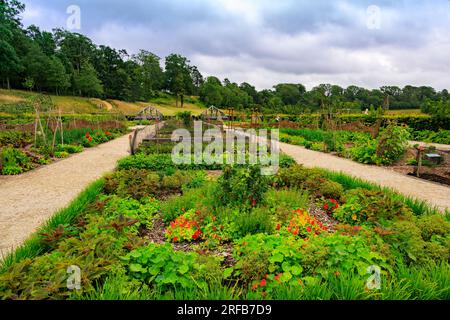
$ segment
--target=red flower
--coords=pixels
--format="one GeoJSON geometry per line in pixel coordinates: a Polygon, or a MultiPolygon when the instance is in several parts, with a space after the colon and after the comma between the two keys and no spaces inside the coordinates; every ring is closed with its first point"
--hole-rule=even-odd
{"type": "Polygon", "coordinates": [[[175,236],[172,240],[173,242],[177,242],[178,240],[177,236],[176,238],[175,236]]]}
{"type": "Polygon", "coordinates": [[[281,225],[279,223],[276,228],[276,230],[280,231],[279,230],[281,229],[281,225]]]}
{"type": "Polygon", "coordinates": [[[309,226],[307,229],[307,232],[311,232],[312,230],[311,226],[310,228],[309,226]]]}
{"type": "Polygon", "coordinates": [[[324,206],[324,209],[327,210],[329,209],[329,206],[327,202],[324,206]]]}
{"type": "Polygon", "coordinates": [[[264,279],[262,279],[260,283],[261,288],[262,287],[266,286],[266,280],[264,279]]]}
{"type": "Polygon", "coordinates": [[[202,232],[203,231],[199,230],[193,234],[192,239],[195,240],[196,240],[201,236],[202,232]]]}
{"type": "Polygon", "coordinates": [[[90,133],[88,131],[85,136],[86,138],[90,137],[90,133]]]}
{"type": "Polygon", "coordinates": [[[92,137],[89,136],[88,139],[89,143],[90,142],[92,141],[92,137]]]}

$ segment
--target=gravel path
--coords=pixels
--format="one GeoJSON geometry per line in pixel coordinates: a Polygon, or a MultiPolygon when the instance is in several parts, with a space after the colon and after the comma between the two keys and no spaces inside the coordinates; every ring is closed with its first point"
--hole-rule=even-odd
{"type": "Polygon", "coordinates": [[[390,187],[405,195],[427,201],[433,206],[437,206],[441,210],[450,210],[450,187],[408,176],[403,175],[387,168],[365,165],[353,161],[328,154],[305,149],[303,147],[280,143],[280,147],[282,151],[292,157],[299,163],[303,164],[308,167],[319,167],[343,173],[369,181],[385,187],[390,187]]]}
{"type": "Polygon", "coordinates": [[[106,173],[115,169],[118,160],[129,155],[129,134],[109,142],[84,151],[71,157],[37,169],[19,176],[10,176],[0,177],[0,253],[6,254],[22,243],[56,212],[65,207],[82,191],[91,183],[106,173]]]}

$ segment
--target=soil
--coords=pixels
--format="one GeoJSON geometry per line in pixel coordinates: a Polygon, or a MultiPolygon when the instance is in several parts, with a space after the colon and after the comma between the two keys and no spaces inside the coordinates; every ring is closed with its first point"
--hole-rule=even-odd
{"type": "Polygon", "coordinates": [[[331,232],[335,232],[335,226],[340,223],[339,222],[326,213],[324,210],[314,205],[311,205],[310,209],[308,212],[315,218],[319,221],[331,232]]]}

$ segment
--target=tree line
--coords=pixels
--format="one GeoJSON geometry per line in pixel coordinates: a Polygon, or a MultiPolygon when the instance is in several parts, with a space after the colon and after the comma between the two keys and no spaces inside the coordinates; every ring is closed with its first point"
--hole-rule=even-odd
{"type": "Polygon", "coordinates": [[[238,110],[253,109],[257,108],[261,111],[291,114],[312,111],[322,108],[334,106],[350,110],[382,107],[393,109],[415,109],[422,108],[430,111],[434,102],[444,103],[446,110],[449,95],[447,90],[437,91],[431,87],[406,86],[402,88],[395,86],[387,86],[371,90],[356,86],[343,87],[329,84],[321,84],[308,91],[303,84],[278,84],[271,89],[258,91],[253,85],[245,82],[241,84],[234,83],[227,79],[223,81],[213,76],[204,78],[196,66],[192,65],[188,59],[178,54],[171,54],[163,60],[152,52],[142,50],[132,56],[125,50],[119,50],[103,45],[97,45],[86,36],[61,29],[56,29],[51,32],[40,30],[38,26],[23,27],[20,16],[26,7],[17,0],[0,0],[0,78],[3,87],[55,93],[131,101],[145,101],[157,96],[162,92],[173,94],[182,107],[186,96],[200,96],[200,100],[207,106],[212,105],[221,108],[233,108],[238,110]]]}

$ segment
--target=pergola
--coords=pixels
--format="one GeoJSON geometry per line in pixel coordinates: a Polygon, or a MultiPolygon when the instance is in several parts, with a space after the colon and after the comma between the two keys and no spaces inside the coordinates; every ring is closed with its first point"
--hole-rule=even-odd
{"type": "Polygon", "coordinates": [[[214,106],[211,106],[201,114],[201,118],[204,120],[209,121],[218,121],[227,120],[228,118],[225,113],[220,110],[214,106]]]}

